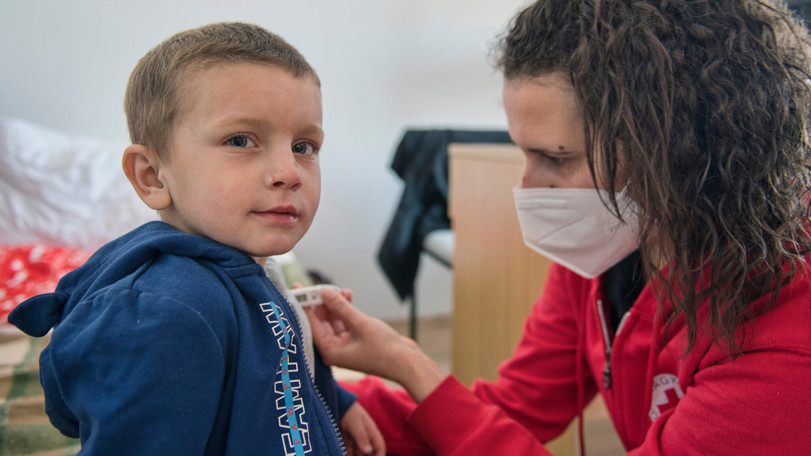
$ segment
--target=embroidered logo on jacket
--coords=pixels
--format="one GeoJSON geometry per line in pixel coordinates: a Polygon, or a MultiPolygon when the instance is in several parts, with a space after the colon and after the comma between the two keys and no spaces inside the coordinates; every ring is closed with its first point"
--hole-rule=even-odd
{"type": "Polygon", "coordinates": [[[300,392],[301,388],[301,381],[297,379],[291,379],[290,373],[299,373],[298,363],[290,360],[290,354],[297,354],[297,345],[294,331],[285,317],[282,308],[272,302],[261,304],[261,308],[277,339],[277,343],[282,352],[279,368],[277,372],[281,378],[274,385],[274,391],[276,395],[276,408],[279,412],[279,427],[287,431],[281,433],[286,455],[300,455],[311,452],[308,424],[305,420],[305,410],[300,392]]]}
{"type": "Polygon", "coordinates": [[[662,413],[676,406],[678,402],[684,395],[683,391],[678,383],[677,377],[672,374],[666,373],[657,375],[653,378],[653,385],[651,407],[649,413],[650,421],[655,421],[662,413]]]}

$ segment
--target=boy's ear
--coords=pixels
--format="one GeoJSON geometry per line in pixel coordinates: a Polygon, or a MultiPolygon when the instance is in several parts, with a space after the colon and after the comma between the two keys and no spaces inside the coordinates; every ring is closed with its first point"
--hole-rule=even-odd
{"type": "Polygon", "coordinates": [[[160,161],[151,149],[145,146],[137,144],[132,144],[125,149],[122,159],[122,166],[125,174],[138,195],[147,206],[154,210],[159,211],[167,208],[171,202],[171,196],[168,188],[161,179],[160,166],[160,161]]]}

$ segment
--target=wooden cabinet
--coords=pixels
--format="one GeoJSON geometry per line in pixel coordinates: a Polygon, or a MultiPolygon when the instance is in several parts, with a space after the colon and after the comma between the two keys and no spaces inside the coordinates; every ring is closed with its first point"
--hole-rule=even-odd
{"type": "Polygon", "coordinates": [[[452,144],[449,148],[450,169],[449,174],[449,213],[455,237],[454,259],[452,335],[452,372],[464,383],[469,385],[476,378],[496,379],[498,364],[511,356],[520,337],[525,319],[532,305],[540,294],[548,271],[549,261],[524,245],[516,213],[512,190],[520,181],[523,165],[523,155],[515,145],[452,144]]]}
{"type": "MultiPolygon", "coordinates": [[[[516,213],[512,189],[520,182],[523,166],[523,155],[515,145],[452,144],[449,148],[449,215],[455,237],[453,265],[452,372],[466,385],[479,378],[496,379],[499,364],[511,356],[520,338],[525,320],[533,304],[541,293],[550,262],[524,245],[516,213]]],[[[575,449],[573,426],[567,432],[546,445],[555,455],[571,455],[575,449]]]]}

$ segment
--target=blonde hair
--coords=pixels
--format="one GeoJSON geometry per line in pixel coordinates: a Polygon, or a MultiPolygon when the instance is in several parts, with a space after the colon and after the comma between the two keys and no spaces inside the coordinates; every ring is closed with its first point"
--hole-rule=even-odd
{"type": "Polygon", "coordinates": [[[180,92],[185,78],[190,72],[218,64],[235,63],[254,63],[283,67],[295,77],[311,77],[316,85],[321,85],[314,70],[299,52],[282,38],[256,25],[237,22],[211,24],[178,33],[154,47],[141,58],[131,73],[126,90],[124,106],[132,143],[146,146],[153,149],[160,158],[168,158],[168,146],[173,125],[182,107],[180,92]]]}

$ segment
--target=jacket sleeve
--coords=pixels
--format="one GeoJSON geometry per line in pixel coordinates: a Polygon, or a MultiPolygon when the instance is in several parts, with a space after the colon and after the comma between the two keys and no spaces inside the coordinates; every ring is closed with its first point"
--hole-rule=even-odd
{"type": "Polygon", "coordinates": [[[439,455],[548,454],[541,444],[561,434],[571,421],[596,393],[596,388],[584,360],[578,326],[580,303],[579,287],[568,287],[567,276],[559,266],[552,266],[541,299],[534,305],[526,321],[521,339],[512,357],[499,367],[499,378],[495,382],[475,381],[469,393],[456,379],[448,379],[417,408],[408,421],[439,455]]]}
{"type": "MultiPolygon", "coordinates": [[[[807,405],[811,396],[811,386],[806,380],[811,374],[811,356],[806,348],[798,347],[794,349],[783,347],[746,353],[737,358],[702,368],[696,375],[694,385],[688,388],[676,407],[667,411],[652,424],[642,445],[630,451],[628,456],[659,456],[693,454],[728,456],[739,455],[743,449],[749,454],[766,454],[805,455],[811,445],[811,437],[807,431],[811,416],[807,405]]],[[[530,431],[505,415],[503,408],[485,404],[456,380],[450,377],[411,413],[407,421],[414,433],[439,455],[549,455],[530,431]]],[[[528,401],[528,406],[542,407],[528,401]]]]}
{"type": "Polygon", "coordinates": [[[398,388],[392,388],[377,377],[368,376],[355,383],[339,381],[339,383],[349,391],[358,395],[358,402],[366,409],[385,438],[387,450],[387,454],[394,456],[426,456],[436,454],[426,444],[415,428],[408,424],[408,418],[417,406],[405,390],[398,388]]]}
{"type": "Polygon", "coordinates": [[[387,439],[387,445],[394,454],[412,455],[423,454],[455,455],[548,454],[541,444],[560,434],[588,401],[595,395],[596,389],[585,365],[578,353],[580,339],[577,328],[578,307],[560,267],[552,267],[543,296],[534,306],[526,322],[521,340],[512,358],[500,367],[498,381],[491,383],[477,380],[470,391],[452,377],[447,378],[427,399],[416,407],[403,391],[390,392],[378,381],[368,380],[359,387],[360,401],[375,419],[387,439]]]}
{"type": "Polygon", "coordinates": [[[63,421],[66,409],[75,417],[82,442],[82,455],[203,454],[216,418],[225,375],[224,350],[211,326],[193,309],[171,299],[119,291],[116,296],[110,292],[78,305],[54,330],[50,349],[41,366],[49,416],[56,410],[63,421]]]}
{"type": "Polygon", "coordinates": [[[350,392],[338,384],[336,384],[337,396],[337,419],[340,421],[350,406],[355,403],[357,399],[357,395],[350,392]]]}

